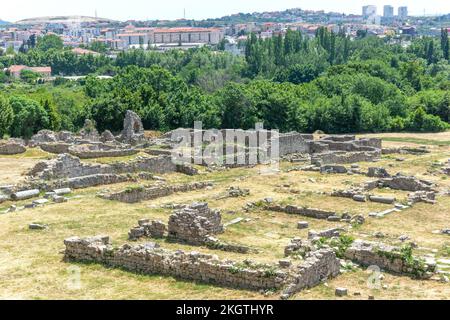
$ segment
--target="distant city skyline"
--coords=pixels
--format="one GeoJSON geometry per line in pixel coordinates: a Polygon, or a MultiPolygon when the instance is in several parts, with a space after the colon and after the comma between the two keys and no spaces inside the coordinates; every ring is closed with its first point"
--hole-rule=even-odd
{"type": "Polygon", "coordinates": [[[187,19],[197,19],[216,18],[241,12],[245,13],[283,10],[293,8],[300,8],[306,10],[319,10],[357,14],[361,14],[363,5],[377,5],[377,14],[383,15],[383,5],[392,5],[395,9],[395,15],[399,6],[407,6],[410,15],[415,15],[430,14],[445,14],[450,13],[450,1],[444,0],[435,0],[431,1],[421,0],[410,1],[404,0],[347,0],[343,1],[327,0],[304,1],[294,0],[280,0],[276,1],[270,0],[240,0],[216,1],[213,5],[211,1],[199,0],[192,0],[188,2],[180,0],[168,0],[156,3],[148,0],[128,0],[124,2],[105,0],[79,0],[75,2],[62,2],[58,0],[17,0],[1,3],[0,19],[12,22],[24,19],[43,16],[72,15],[95,16],[96,12],[99,17],[124,21],[129,20],[171,20],[183,18],[185,9],[187,19]]]}

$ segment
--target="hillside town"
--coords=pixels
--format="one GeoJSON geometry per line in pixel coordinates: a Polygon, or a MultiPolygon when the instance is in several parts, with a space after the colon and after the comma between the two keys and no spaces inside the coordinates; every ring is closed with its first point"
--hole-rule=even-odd
{"type": "MultiPolygon", "coordinates": [[[[385,5],[380,13],[376,6],[368,5],[363,7],[360,15],[297,9],[291,9],[281,12],[253,13],[242,18],[240,14],[213,20],[201,21],[182,19],[174,21],[116,21],[107,19],[79,16],[47,17],[23,20],[9,24],[0,24],[0,47],[3,51],[12,50],[16,52],[24,50],[33,45],[37,38],[50,34],[58,35],[63,41],[65,46],[75,48],[88,46],[95,42],[103,43],[111,52],[136,48],[163,50],[175,48],[185,49],[207,45],[219,45],[222,41],[226,42],[229,50],[238,54],[243,54],[233,44],[246,40],[249,33],[255,33],[264,39],[283,34],[288,30],[298,30],[313,38],[317,29],[324,26],[336,33],[341,32],[355,38],[361,29],[379,37],[391,37],[395,39],[403,36],[410,37],[424,35],[439,35],[441,28],[450,28],[450,16],[434,17],[425,16],[421,17],[409,16],[407,6],[398,7],[396,12],[393,6],[385,5]]],[[[85,54],[89,52],[78,50],[77,54],[85,54]]]]}

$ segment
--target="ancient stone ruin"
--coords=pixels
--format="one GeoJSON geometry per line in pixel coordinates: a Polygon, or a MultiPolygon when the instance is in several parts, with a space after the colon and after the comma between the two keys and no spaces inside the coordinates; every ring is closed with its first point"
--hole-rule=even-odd
{"type": "Polygon", "coordinates": [[[12,141],[1,141],[0,139],[0,155],[10,155],[21,154],[27,151],[24,145],[20,143],[12,141]]]}
{"type": "Polygon", "coordinates": [[[222,233],[224,230],[221,220],[221,215],[219,211],[210,209],[207,203],[194,203],[188,207],[176,211],[170,216],[168,224],[168,236],[171,241],[180,242],[195,245],[201,245],[207,240],[208,236],[213,236],[222,233]]]}
{"type": "Polygon", "coordinates": [[[128,110],[125,117],[124,122],[124,128],[119,138],[119,140],[125,143],[133,145],[140,143],[144,140],[144,128],[140,118],[137,114],[132,111],[128,110]]]}
{"type": "Polygon", "coordinates": [[[280,269],[279,265],[260,264],[247,260],[240,262],[218,259],[217,256],[203,254],[196,252],[186,253],[182,251],[172,251],[160,248],[156,243],[150,243],[133,246],[126,244],[119,248],[115,248],[111,245],[108,235],[82,239],[77,237],[70,238],[65,240],[65,260],[70,261],[93,262],[146,274],[156,274],[172,276],[177,278],[208,283],[235,288],[254,290],[283,290],[282,298],[286,298],[306,288],[312,287],[324,280],[338,275],[340,268],[339,261],[331,249],[323,249],[310,253],[302,263],[293,265],[288,269],[280,269]]]}

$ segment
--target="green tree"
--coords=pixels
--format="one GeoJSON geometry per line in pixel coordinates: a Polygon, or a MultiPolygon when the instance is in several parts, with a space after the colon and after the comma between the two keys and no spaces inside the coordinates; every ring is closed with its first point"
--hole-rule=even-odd
{"type": "Polygon", "coordinates": [[[448,29],[446,28],[442,28],[441,31],[441,47],[443,54],[444,59],[449,60],[449,40],[448,29]]]}
{"type": "Polygon", "coordinates": [[[13,123],[10,130],[13,137],[17,137],[30,138],[34,134],[40,130],[49,128],[49,119],[46,111],[40,104],[33,100],[17,96],[12,96],[10,102],[14,112],[14,118],[13,123]]]}
{"type": "Polygon", "coordinates": [[[53,102],[49,99],[44,99],[41,103],[48,116],[49,122],[49,129],[56,131],[59,131],[61,128],[61,117],[56,107],[53,102]]]}
{"type": "Polygon", "coordinates": [[[5,135],[9,133],[9,130],[13,122],[14,116],[14,112],[8,100],[4,96],[0,95],[0,139],[5,135]]]}
{"type": "Polygon", "coordinates": [[[46,35],[38,39],[37,44],[37,49],[45,52],[45,51],[49,51],[51,49],[62,50],[63,48],[63,42],[62,40],[59,36],[51,34],[50,35],[46,35]]]}

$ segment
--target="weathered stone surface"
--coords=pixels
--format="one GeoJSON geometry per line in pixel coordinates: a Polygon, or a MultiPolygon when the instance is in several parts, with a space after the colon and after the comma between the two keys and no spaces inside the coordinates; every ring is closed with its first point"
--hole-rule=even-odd
{"type": "Polygon", "coordinates": [[[334,252],[330,249],[320,249],[320,250],[310,253],[303,263],[297,266],[290,282],[282,293],[288,296],[305,289],[313,287],[321,283],[323,281],[335,277],[340,274],[340,264],[334,252]]]}
{"type": "Polygon", "coordinates": [[[224,251],[228,252],[232,252],[244,254],[248,253],[252,251],[250,247],[242,245],[237,244],[233,244],[225,242],[213,237],[210,236],[206,238],[205,245],[206,246],[211,249],[224,251]]]}
{"type": "Polygon", "coordinates": [[[344,174],[348,172],[347,168],[343,166],[339,165],[323,165],[322,167],[321,165],[320,172],[323,173],[329,173],[344,174]]]}
{"type": "Polygon", "coordinates": [[[434,186],[435,185],[431,182],[424,180],[417,179],[416,177],[410,176],[405,176],[398,174],[390,178],[385,178],[378,181],[380,187],[386,188],[387,187],[395,190],[412,191],[412,192],[417,191],[432,191],[434,186]]]}
{"type": "Polygon", "coordinates": [[[31,137],[29,145],[34,146],[38,145],[42,143],[48,143],[57,142],[58,140],[57,136],[56,135],[53,131],[49,130],[40,130],[39,132],[31,137]]]}
{"type": "Polygon", "coordinates": [[[397,200],[393,197],[390,197],[376,196],[369,196],[370,201],[379,203],[388,204],[392,204],[397,200]]]}
{"type": "Polygon", "coordinates": [[[379,159],[381,156],[381,152],[378,150],[374,151],[369,151],[353,152],[339,151],[317,154],[313,155],[311,159],[312,164],[320,166],[330,164],[349,164],[359,162],[372,162],[379,159]]]}
{"type": "Polygon", "coordinates": [[[421,262],[416,258],[411,259],[407,258],[400,248],[389,246],[379,243],[374,243],[357,240],[346,250],[345,255],[346,258],[364,266],[376,265],[382,269],[392,272],[403,274],[411,274],[418,277],[427,278],[431,276],[435,271],[436,265],[431,262],[428,265],[421,262]]]}
{"type": "Polygon", "coordinates": [[[126,147],[124,148],[118,148],[118,147],[105,144],[85,144],[83,145],[78,145],[72,146],[67,150],[70,154],[77,157],[81,159],[91,159],[109,157],[121,157],[130,156],[138,153],[138,150],[131,148],[126,147]]]}
{"type": "Polygon", "coordinates": [[[66,195],[71,193],[73,191],[69,188],[63,188],[61,189],[57,189],[53,190],[54,194],[58,196],[66,195]]]}
{"type": "Polygon", "coordinates": [[[297,227],[299,229],[307,229],[309,227],[309,223],[305,221],[300,221],[302,222],[298,222],[297,227]]]}
{"type": "Polygon", "coordinates": [[[339,287],[335,289],[335,295],[339,297],[347,296],[348,294],[348,290],[347,288],[343,288],[339,287]]]}
{"type": "Polygon", "coordinates": [[[100,137],[101,142],[105,143],[110,142],[115,142],[116,140],[114,135],[109,130],[105,130],[101,135],[101,139],[100,137]]]}
{"type": "Polygon", "coordinates": [[[370,167],[368,170],[367,176],[369,177],[384,178],[390,177],[390,175],[385,168],[379,167],[370,167]]]}
{"type": "Polygon", "coordinates": [[[423,202],[431,204],[434,204],[435,202],[436,193],[433,191],[418,191],[408,194],[408,202],[412,204],[418,203],[419,202],[423,202]]]}
{"type": "MultiPolygon", "coordinates": [[[[101,177],[101,175],[108,176],[144,172],[158,173],[159,174],[177,171],[177,166],[172,162],[170,157],[165,156],[149,158],[145,157],[138,157],[131,161],[114,163],[109,165],[93,164],[81,162],[79,158],[66,154],[61,154],[55,159],[37,163],[34,168],[29,171],[28,175],[39,181],[47,181],[76,178],[80,179],[85,176],[94,176],[101,177]]],[[[116,179],[123,181],[127,181],[122,179],[116,179]]]]}
{"type": "Polygon", "coordinates": [[[303,239],[297,238],[293,238],[286,247],[285,246],[284,253],[285,257],[293,256],[294,255],[298,256],[305,257],[308,253],[317,249],[311,242],[302,240],[303,239]]]}
{"type": "Polygon", "coordinates": [[[164,249],[153,243],[133,246],[124,245],[118,249],[111,246],[108,235],[82,239],[76,237],[65,239],[65,261],[71,261],[92,262],[125,269],[134,272],[149,274],[156,274],[172,276],[177,278],[202,282],[236,288],[254,290],[279,290],[285,288],[282,295],[287,297],[306,288],[312,287],[324,280],[339,275],[339,261],[331,249],[323,249],[310,253],[305,261],[297,265],[282,269],[276,264],[258,264],[248,260],[241,262],[226,260],[219,260],[216,256],[208,255],[196,252],[186,253],[182,251],[172,251],[164,249]]]}
{"type": "Polygon", "coordinates": [[[46,225],[33,223],[29,225],[29,229],[32,230],[44,230],[48,228],[48,226],[46,225]]]}
{"type": "Polygon", "coordinates": [[[170,185],[159,185],[151,187],[146,187],[140,186],[132,188],[129,188],[121,192],[104,195],[103,194],[103,198],[127,203],[135,203],[139,202],[158,198],[166,196],[178,192],[188,192],[201,189],[204,189],[209,186],[213,186],[211,182],[196,182],[194,183],[187,184],[168,186],[170,185]]]}
{"type": "Polygon", "coordinates": [[[36,189],[32,189],[34,190],[29,190],[21,191],[14,193],[11,195],[11,199],[15,201],[29,199],[38,196],[40,192],[40,190],[36,189]]]}
{"type": "Polygon", "coordinates": [[[124,128],[121,134],[120,139],[122,142],[130,144],[136,144],[142,142],[144,139],[144,129],[140,118],[135,112],[128,110],[125,117],[124,122],[124,128]]]}
{"type": "Polygon", "coordinates": [[[95,122],[93,120],[87,119],[86,119],[83,127],[81,131],[80,132],[82,139],[87,141],[94,142],[100,142],[100,136],[95,126],[95,122]]]}
{"type": "Polygon", "coordinates": [[[223,226],[221,222],[221,215],[219,211],[209,209],[207,203],[195,203],[188,207],[174,211],[174,213],[170,216],[168,226],[168,238],[173,241],[186,243],[196,245],[200,245],[204,243],[209,236],[212,236],[223,232],[223,226]]]}
{"type": "Polygon", "coordinates": [[[53,202],[58,203],[63,203],[68,201],[68,199],[67,198],[62,196],[54,195],[52,198],[53,202]]]}
{"type": "Polygon", "coordinates": [[[339,237],[341,232],[344,230],[340,228],[333,228],[329,229],[320,231],[310,230],[308,234],[308,239],[313,240],[322,238],[326,238],[339,237]]]}
{"type": "Polygon", "coordinates": [[[0,203],[2,203],[9,200],[10,198],[10,197],[6,195],[0,194],[0,203]]]}
{"type": "Polygon", "coordinates": [[[290,214],[295,214],[307,217],[326,220],[328,217],[337,215],[335,214],[337,213],[333,212],[319,209],[310,208],[306,208],[289,205],[285,207],[278,205],[274,204],[270,204],[265,207],[266,210],[278,212],[284,212],[290,214]]]}
{"type": "Polygon", "coordinates": [[[0,141],[0,155],[11,155],[20,154],[26,152],[26,147],[23,145],[15,142],[11,142],[7,141],[6,142],[2,141],[0,141]]]}
{"type": "Polygon", "coordinates": [[[361,202],[366,202],[367,199],[365,195],[359,194],[357,194],[352,197],[352,198],[354,201],[361,202]]]}
{"type": "Polygon", "coordinates": [[[156,220],[158,221],[152,221],[151,223],[142,225],[144,226],[145,234],[153,238],[163,238],[165,234],[167,229],[166,224],[165,225],[162,221],[156,220]]]}
{"type": "Polygon", "coordinates": [[[43,143],[39,143],[39,147],[44,151],[54,154],[59,154],[68,153],[71,146],[71,144],[63,142],[47,142],[43,143]]]}
{"type": "Polygon", "coordinates": [[[248,189],[241,189],[240,187],[236,186],[232,186],[227,189],[227,196],[236,198],[239,197],[244,197],[249,195],[250,194],[250,190],[248,189]]]}
{"type": "Polygon", "coordinates": [[[35,205],[43,205],[48,203],[49,201],[46,199],[36,199],[38,200],[34,200],[33,203],[35,205]]]}
{"type": "Polygon", "coordinates": [[[177,278],[214,284],[231,287],[254,290],[281,289],[290,279],[288,271],[282,271],[275,265],[258,265],[248,260],[239,263],[227,260],[220,261],[216,256],[202,254],[197,252],[185,253],[181,251],[172,251],[159,248],[156,244],[131,246],[126,244],[120,248],[115,249],[110,245],[109,237],[99,237],[81,239],[76,237],[65,240],[65,259],[71,261],[80,261],[101,263],[109,266],[122,268],[130,271],[148,274],[156,274],[173,276],[177,278]]]}

